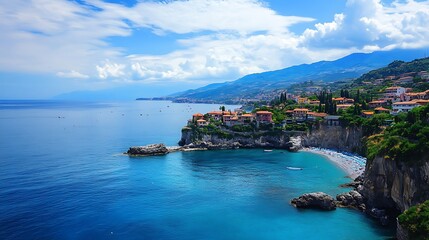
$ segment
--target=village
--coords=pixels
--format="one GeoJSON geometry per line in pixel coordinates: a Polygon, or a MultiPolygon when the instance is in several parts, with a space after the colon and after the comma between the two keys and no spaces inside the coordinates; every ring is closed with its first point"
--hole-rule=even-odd
{"type": "Polygon", "coordinates": [[[392,118],[401,113],[405,113],[416,107],[425,105],[429,103],[429,90],[418,92],[413,91],[410,87],[416,77],[424,81],[429,81],[429,75],[425,70],[417,73],[413,72],[404,73],[398,76],[390,76],[369,82],[362,82],[363,88],[357,91],[362,94],[366,93],[365,86],[382,86],[386,84],[393,86],[383,88],[376,98],[363,103],[355,98],[343,94],[343,89],[340,95],[328,100],[334,109],[330,112],[325,109],[329,107],[320,101],[320,88],[311,88],[312,92],[307,92],[303,94],[292,94],[285,91],[281,94],[282,101],[288,101],[288,104],[282,103],[279,111],[279,106],[271,106],[267,105],[248,113],[242,109],[229,110],[221,109],[218,111],[212,111],[205,114],[199,113],[194,114],[188,122],[188,126],[192,125],[200,127],[208,126],[209,124],[220,125],[231,128],[238,125],[247,126],[252,126],[256,128],[265,127],[275,127],[282,129],[291,124],[297,125],[318,122],[330,126],[337,126],[341,125],[341,113],[354,108],[359,108],[358,116],[364,118],[371,118],[378,114],[389,114],[392,118]],[[281,117],[273,118],[273,113],[280,113],[281,117]],[[312,95],[312,97],[306,97],[312,95]]]}

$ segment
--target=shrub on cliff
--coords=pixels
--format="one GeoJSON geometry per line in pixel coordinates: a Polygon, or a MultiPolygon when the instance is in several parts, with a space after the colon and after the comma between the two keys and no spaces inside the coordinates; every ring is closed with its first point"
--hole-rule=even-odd
{"type": "Polygon", "coordinates": [[[397,161],[412,163],[427,161],[429,156],[429,105],[425,106],[412,109],[406,116],[395,119],[397,122],[392,126],[387,128],[382,134],[369,137],[366,143],[367,149],[367,156],[370,161],[378,155],[387,159],[394,159],[397,161]]]}
{"type": "Polygon", "coordinates": [[[408,230],[409,235],[410,239],[423,240],[429,240],[429,199],[423,203],[412,207],[407,210],[398,217],[399,222],[404,228],[408,230]]]}
{"type": "Polygon", "coordinates": [[[255,126],[247,125],[235,125],[231,127],[231,130],[235,132],[253,132],[255,128],[253,127],[255,126]]]}

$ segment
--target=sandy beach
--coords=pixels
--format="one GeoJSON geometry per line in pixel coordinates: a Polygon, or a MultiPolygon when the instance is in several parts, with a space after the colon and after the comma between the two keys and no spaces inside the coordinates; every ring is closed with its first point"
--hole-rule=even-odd
{"type": "Polygon", "coordinates": [[[305,148],[301,150],[304,151],[322,155],[326,157],[340,167],[347,173],[350,178],[354,179],[363,173],[365,168],[366,158],[360,156],[347,153],[338,152],[333,150],[320,148],[305,148]]]}

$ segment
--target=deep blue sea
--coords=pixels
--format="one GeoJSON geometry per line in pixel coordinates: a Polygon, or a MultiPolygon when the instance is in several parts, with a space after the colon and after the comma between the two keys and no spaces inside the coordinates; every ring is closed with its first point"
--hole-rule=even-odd
{"type": "Polygon", "coordinates": [[[390,230],[381,228],[375,223],[355,210],[339,209],[335,211],[297,210],[289,204],[290,199],[306,192],[319,191],[335,194],[346,191],[337,185],[351,180],[344,178],[345,173],[322,156],[304,152],[294,153],[278,150],[266,152],[260,149],[174,153],[164,156],[140,158],[131,158],[121,154],[131,146],[162,142],[168,145],[177,145],[182,127],[193,113],[219,109],[219,105],[195,104],[177,104],[165,101],[139,101],[115,103],[69,102],[53,101],[0,101],[0,239],[215,239],[386,239],[393,234],[390,230]],[[301,167],[302,171],[289,171],[286,166],[301,167]]]}

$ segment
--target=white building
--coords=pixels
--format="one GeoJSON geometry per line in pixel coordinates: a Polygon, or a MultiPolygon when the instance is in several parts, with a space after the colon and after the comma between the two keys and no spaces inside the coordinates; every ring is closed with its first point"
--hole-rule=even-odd
{"type": "Polygon", "coordinates": [[[397,102],[392,104],[392,114],[397,114],[401,112],[407,112],[416,107],[420,106],[417,102],[409,101],[405,102],[397,102]]]}
{"type": "Polygon", "coordinates": [[[395,87],[390,87],[386,88],[385,93],[384,91],[384,96],[387,98],[392,98],[399,97],[403,96],[404,93],[405,95],[406,89],[402,87],[397,87],[397,86],[395,87]]]}

